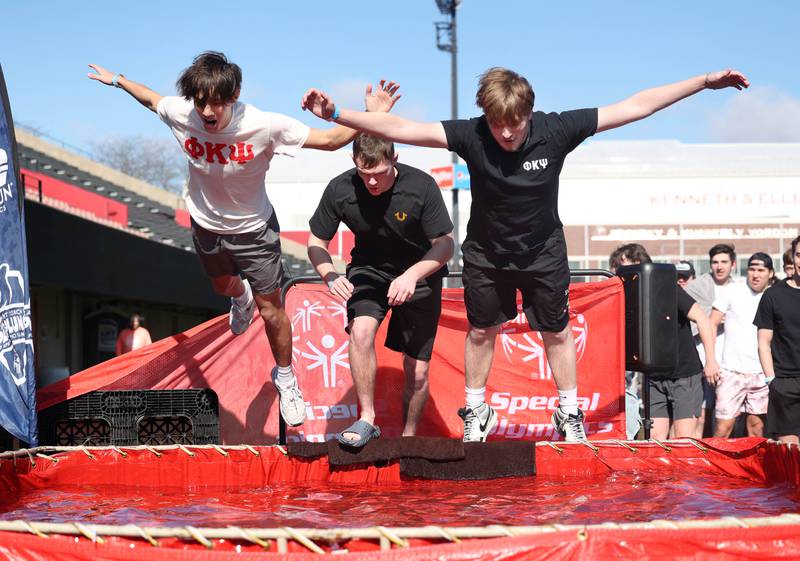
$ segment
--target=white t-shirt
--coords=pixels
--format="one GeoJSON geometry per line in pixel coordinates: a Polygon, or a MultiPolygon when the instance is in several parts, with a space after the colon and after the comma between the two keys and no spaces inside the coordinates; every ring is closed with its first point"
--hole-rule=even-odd
{"type": "Polygon", "coordinates": [[[758,356],[757,329],[753,322],[763,292],[756,293],[752,291],[746,282],[730,283],[725,290],[719,292],[713,304],[713,308],[718,310],[725,315],[724,325],[725,337],[721,365],[725,369],[743,373],[754,374],[763,372],[758,356]]]}
{"type": "Polygon", "coordinates": [[[294,156],[306,141],[310,128],[299,121],[279,114],[264,112],[252,106],[239,102],[233,103],[231,123],[221,132],[211,133],[204,131],[202,119],[195,109],[192,101],[180,97],[170,96],[161,98],[157,108],[158,115],[170,128],[186,154],[189,164],[189,180],[186,200],[188,211],[196,223],[204,229],[221,234],[232,234],[250,232],[262,229],[274,210],[267,196],[265,181],[272,157],[276,154],[294,156]]]}
{"type": "MultiPolygon", "coordinates": [[[[700,277],[706,277],[701,281],[699,277],[695,282],[702,282],[714,286],[714,302],[711,302],[712,308],[715,301],[719,298],[732,286],[741,282],[737,277],[730,277],[726,283],[721,286],[714,282],[711,273],[706,273],[700,277]]],[[[717,364],[722,364],[722,350],[725,345],[725,325],[720,325],[717,331],[717,341],[714,347],[714,356],[717,360],[717,364]]],[[[706,361],[706,350],[698,334],[694,336],[697,353],[700,357],[700,361],[705,367],[706,361]]],[[[697,300],[696,295],[688,291],[691,297],[697,300]]],[[[709,309],[707,315],[711,318],[711,310],[709,309]]]]}

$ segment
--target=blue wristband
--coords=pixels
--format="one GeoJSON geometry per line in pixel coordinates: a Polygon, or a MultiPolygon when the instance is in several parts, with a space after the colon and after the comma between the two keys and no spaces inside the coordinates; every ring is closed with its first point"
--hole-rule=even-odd
{"type": "Polygon", "coordinates": [[[118,82],[119,78],[124,77],[123,75],[118,73],[113,76],[111,81],[111,85],[115,87],[119,88],[121,87],[118,82]]]}
{"type": "Polygon", "coordinates": [[[338,106],[335,106],[335,107],[334,111],[329,120],[332,121],[334,121],[339,118],[340,114],[340,112],[338,106]]]}

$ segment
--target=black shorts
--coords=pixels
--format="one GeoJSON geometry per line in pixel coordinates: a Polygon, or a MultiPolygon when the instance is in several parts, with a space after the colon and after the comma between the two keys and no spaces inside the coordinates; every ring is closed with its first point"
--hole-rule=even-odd
{"type": "Polygon", "coordinates": [[[383,320],[391,307],[392,312],[385,342],[386,347],[415,359],[429,361],[431,356],[441,311],[441,300],[442,282],[441,277],[429,278],[417,283],[414,294],[410,300],[399,306],[389,307],[387,293],[394,277],[369,266],[347,266],[347,278],[354,286],[353,294],[347,303],[348,325],[357,317],[366,316],[375,318],[380,324],[383,320]]]}
{"type": "Polygon", "coordinates": [[[800,436],[800,379],[794,377],[780,378],[776,377],[769,385],[769,396],[766,425],[768,436],[774,437],[795,435],[800,436]]]}
{"type": "Polygon", "coordinates": [[[522,293],[523,310],[532,329],[545,332],[561,332],[569,323],[569,289],[570,277],[565,240],[561,229],[557,229],[544,244],[530,266],[525,271],[483,268],[465,262],[462,275],[467,316],[471,326],[482,328],[491,327],[513,320],[517,315],[517,289],[522,293]]]}
{"type": "Polygon", "coordinates": [[[194,246],[206,274],[210,277],[235,276],[241,275],[248,280],[254,293],[263,295],[270,294],[281,287],[283,280],[283,270],[281,260],[280,228],[274,211],[262,230],[239,234],[218,234],[204,229],[192,220],[191,224],[194,246]]]}

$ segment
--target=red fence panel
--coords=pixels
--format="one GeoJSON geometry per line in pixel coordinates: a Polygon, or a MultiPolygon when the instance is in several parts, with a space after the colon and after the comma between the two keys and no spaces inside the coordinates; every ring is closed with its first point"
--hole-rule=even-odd
{"type": "MultiPolygon", "coordinates": [[[[298,285],[288,290],[286,305],[294,330],[293,362],[307,402],[308,421],[299,429],[290,431],[288,438],[318,441],[330,438],[358,418],[357,402],[349,371],[345,306],[320,285],[298,285]]],[[[570,290],[570,322],[575,340],[578,362],[579,404],[586,414],[588,435],[600,438],[624,438],[624,306],[622,286],[618,278],[598,282],[573,284],[570,290]]],[[[487,389],[487,401],[497,410],[500,421],[493,438],[512,439],[558,440],[549,419],[557,404],[556,391],[540,334],[531,331],[521,311],[516,319],[504,325],[497,339],[494,362],[487,389]]],[[[464,343],[468,325],[461,289],[444,289],[443,310],[430,367],[430,397],[420,427],[420,435],[460,437],[463,426],[455,411],[464,404],[464,343]]],[[[377,423],[386,436],[400,436],[403,424],[402,397],[404,378],[401,354],[383,348],[388,321],[384,321],[376,339],[378,366],[375,402],[377,423]]]]}

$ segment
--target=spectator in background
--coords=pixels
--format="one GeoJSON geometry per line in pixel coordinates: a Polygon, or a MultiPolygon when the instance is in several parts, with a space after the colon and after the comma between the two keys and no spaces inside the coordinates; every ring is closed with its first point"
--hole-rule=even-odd
{"type": "MultiPolygon", "coordinates": [[[[687,285],[686,291],[699,305],[707,317],[710,317],[713,302],[732,282],[731,276],[736,260],[736,255],[734,245],[721,243],[713,246],[709,251],[711,271],[701,275],[694,281],[687,285]]],[[[715,403],[715,391],[713,387],[709,386],[704,376],[703,380],[704,394],[704,404],[702,413],[698,423],[697,438],[713,435],[713,426],[715,403]]],[[[724,332],[721,325],[716,332],[716,341],[715,346],[717,354],[714,361],[718,363],[722,360],[721,354],[724,343],[724,332]]],[[[704,346],[700,340],[697,328],[693,326],[692,330],[696,348],[702,363],[706,362],[704,346]]]]}
{"type": "Polygon", "coordinates": [[[619,245],[609,256],[609,267],[610,271],[615,273],[620,266],[630,265],[651,262],[649,255],[646,250],[641,244],[635,243],[619,245]]]}
{"type": "Polygon", "coordinates": [[[767,429],[770,436],[776,436],[781,442],[792,442],[796,444],[800,442],[800,236],[792,240],[791,251],[793,270],[792,277],[780,281],[766,291],[761,299],[753,322],[758,330],[758,354],[763,371],[769,386],[769,398],[767,416],[767,429]]]}
{"type": "Polygon", "coordinates": [[[685,290],[689,284],[695,280],[696,276],[694,267],[690,262],[683,260],[676,264],[677,282],[680,287],[685,290]]]}
{"type": "Polygon", "coordinates": [[[749,257],[746,282],[733,284],[714,301],[711,317],[711,323],[714,332],[724,321],[724,345],[720,372],[716,384],[716,404],[715,409],[716,425],[714,436],[726,438],[730,435],[737,417],[742,410],[747,414],[746,423],[748,436],[762,436],[769,394],[758,353],[757,329],[752,322],[763,294],[769,287],[775,273],[771,256],[758,252],[749,257]]]}
{"type": "Polygon", "coordinates": [[[795,267],[793,262],[792,253],[792,249],[790,248],[783,253],[783,271],[786,279],[792,278],[795,271],[795,267]]]}
{"type": "Polygon", "coordinates": [[[623,254],[623,250],[624,246],[620,245],[610,254],[609,259],[609,269],[612,273],[616,273],[617,269],[622,265],[623,254]]]}
{"type": "Polygon", "coordinates": [[[129,327],[122,330],[117,340],[115,354],[118,356],[136,349],[143,347],[152,343],[151,337],[149,332],[144,326],[145,320],[144,316],[137,314],[133,314],[130,318],[129,327]]]}
{"type": "MultiPolygon", "coordinates": [[[[640,404],[641,374],[635,371],[625,371],[626,436],[630,440],[634,440],[639,432],[641,425],[640,404]]],[[[615,273],[620,266],[652,262],[645,248],[636,242],[618,246],[609,256],[609,269],[615,273]]]]}

